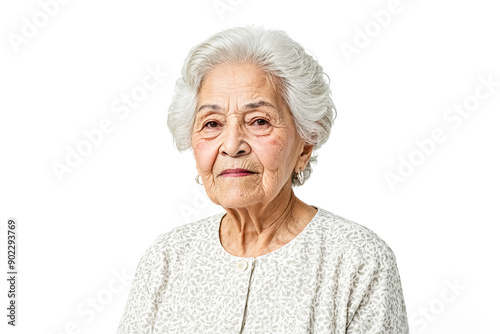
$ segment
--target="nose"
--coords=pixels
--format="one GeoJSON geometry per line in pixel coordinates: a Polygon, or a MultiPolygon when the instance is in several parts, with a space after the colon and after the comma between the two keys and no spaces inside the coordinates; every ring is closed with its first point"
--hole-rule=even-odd
{"type": "Polygon", "coordinates": [[[222,143],[220,148],[220,152],[222,155],[234,157],[242,156],[248,154],[250,151],[250,147],[246,141],[246,137],[243,131],[238,124],[229,124],[230,123],[226,124],[222,138],[222,143]]]}

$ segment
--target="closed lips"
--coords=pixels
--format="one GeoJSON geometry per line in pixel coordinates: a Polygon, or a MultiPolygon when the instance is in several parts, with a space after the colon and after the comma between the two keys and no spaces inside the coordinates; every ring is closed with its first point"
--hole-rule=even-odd
{"type": "Polygon", "coordinates": [[[220,175],[229,174],[243,174],[254,173],[254,172],[244,169],[227,169],[223,171],[222,171],[220,175]]]}

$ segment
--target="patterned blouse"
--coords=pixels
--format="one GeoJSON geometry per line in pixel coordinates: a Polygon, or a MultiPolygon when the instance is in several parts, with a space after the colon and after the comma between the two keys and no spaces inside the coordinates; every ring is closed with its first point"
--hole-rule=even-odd
{"type": "Polygon", "coordinates": [[[138,264],[126,306],[118,327],[117,334],[176,333],[222,333],[226,334],[253,333],[257,334],[358,333],[409,334],[405,303],[395,256],[387,244],[369,229],[316,206],[318,210],[315,216],[295,238],[280,248],[267,254],[250,258],[234,256],[227,252],[220,243],[219,228],[224,212],[173,229],[159,236],[146,251],[138,264]]]}

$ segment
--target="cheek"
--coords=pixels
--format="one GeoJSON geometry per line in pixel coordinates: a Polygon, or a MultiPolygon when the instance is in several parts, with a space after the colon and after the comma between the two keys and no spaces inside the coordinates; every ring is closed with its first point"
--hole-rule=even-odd
{"type": "Polygon", "coordinates": [[[283,167],[288,163],[288,159],[291,152],[286,140],[286,139],[277,137],[273,137],[259,143],[258,148],[259,151],[258,154],[260,160],[266,170],[274,172],[278,171],[282,171],[283,167]]]}
{"type": "Polygon", "coordinates": [[[215,144],[211,142],[203,140],[199,140],[201,141],[194,142],[193,145],[194,156],[197,164],[201,171],[205,173],[211,172],[218,150],[215,144]]]}

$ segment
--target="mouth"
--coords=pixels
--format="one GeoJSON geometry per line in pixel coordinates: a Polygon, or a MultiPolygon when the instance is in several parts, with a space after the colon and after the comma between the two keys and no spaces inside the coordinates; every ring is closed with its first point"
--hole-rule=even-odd
{"type": "Polygon", "coordinates": [[[226,169],[219,174],[219,176],[226,177],[239,177],[251,175],[256,173],[245,169],[226,169]]]}

